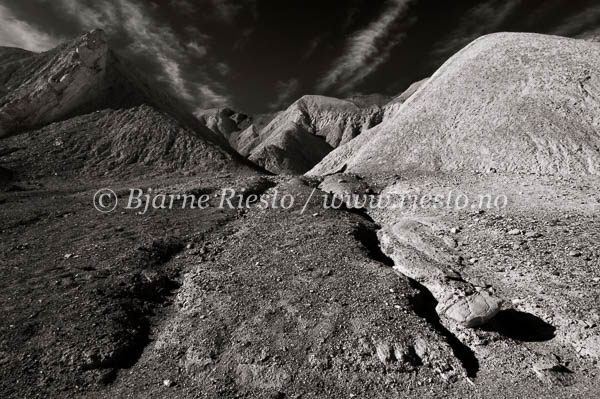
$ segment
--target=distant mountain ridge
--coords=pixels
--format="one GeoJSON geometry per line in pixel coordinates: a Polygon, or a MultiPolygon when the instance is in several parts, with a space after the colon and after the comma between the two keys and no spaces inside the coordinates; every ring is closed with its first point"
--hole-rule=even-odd
{"type": "Polygon", "coordinates": [[[378,94],[352,96],[347,99],[340,99],[318,95],[306,95],[297,100],[285,110],[274,114],[265,114],[254,116],[247,116],[227,108],[202,110],[195,113],[199,120],[214,132],[223,136],[237,152],[269,171],[276,173],[302,174],[311,168],[336,147],[346,143],[363,132],[377,125],[394,109],[404,101],[409,95],[394,98],[378,94]]]}

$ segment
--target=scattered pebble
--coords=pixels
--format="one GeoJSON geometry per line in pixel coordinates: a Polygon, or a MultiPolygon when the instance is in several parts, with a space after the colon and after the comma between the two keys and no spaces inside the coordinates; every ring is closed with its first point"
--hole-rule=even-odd
{"type": "Polygon", "coordinates": [[[534,231],[526,233],[526,237],[529,238],[537,238],[541,237],[541,234],[537,232],[534,231]]]}
{"type": "Polygon", "coordinates": [[[444,243],[450,248],[456,248],[458,245],[457,241],[455,239],[451,237],[445,236],[443,239],[444,243]]]}

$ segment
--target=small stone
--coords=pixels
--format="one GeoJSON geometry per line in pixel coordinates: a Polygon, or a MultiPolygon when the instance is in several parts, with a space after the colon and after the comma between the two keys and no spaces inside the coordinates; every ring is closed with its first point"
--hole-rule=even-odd
{"type": "Polygon", "coordinates": [[[581,252],[577,251],[570,251],[568,255],[572,257],[580,257],[582,255],[581,252]]]}
{"type": "Polygon", "coordinates": [[[74,256],[72,255],[74,254],[69,253],[65,254],[64,257],[65,259],[69,259],[74,256]]]}
{"type": "Polygon", "coordinates": [[[537,232],[533,231],[531,232],[526,233],[526,237],[531,239],[536,238],[542,237],[541,236],[541,234],[537,232]]]}
{"type": "Polygon", "coordinates": [[[169,379],[165,379],[164,381],[163,379],[163,385],[166,387],[172,387],[174,385],[173,381],[169,379]]]}
{"type": "Polygon", "coordinates": [[[391,345],[388,343],[384,342],[376,345],[376,354],[379,359],[382,363],[387,365],[388,364],[394,359],[393,349],[391,345]]]}
{"type": "Polygon", "coordinates": [[[562,364],[559,357],[553,354],[541,355],[538,360],[533,365],[533,370],[538,378],[542,381],[550,385],[559,386],[571,386],[575,381],[573,373],[562,364]]]}
{"type": "Polygon", "coordinates": [[[508,234],[511,235],[517,235],[521,234],[521,230],[519,229],[512,229],[508,231],[508,234]]]}
{"type": "Polygon", "coordinates": [[[460,228],[458,227],[454,227],[450,229],[450,232],[453,234],[458,234],[456,233],[460,232],[460,228]]]}
{"type": "Polygon", "coordinates": [[[458,245],[457,241],[453,238],[452,237],[444,236],[443,239],[444,242],[448,247],[453,249],[457,247],[458,245]]]}

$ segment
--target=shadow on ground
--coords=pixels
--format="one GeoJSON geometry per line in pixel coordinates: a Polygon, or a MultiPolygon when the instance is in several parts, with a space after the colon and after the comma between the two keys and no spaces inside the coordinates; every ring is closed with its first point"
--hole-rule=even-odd
{"type": "Polygon", "coordinates": [[[551,340],[555,335],[555,327],[536,316],[529,313],[523,312],[513,309],[507,309],[498,313],[498,315],[486,325],[482,329],[486,331],[491,331],[496,332],[508,338],[524,342],[539,342],[551,340]]]}

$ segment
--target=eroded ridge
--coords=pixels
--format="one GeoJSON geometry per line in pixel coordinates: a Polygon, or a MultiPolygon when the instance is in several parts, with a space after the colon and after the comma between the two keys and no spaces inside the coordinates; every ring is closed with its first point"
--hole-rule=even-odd
{"type": "Polygon", "coordinates": [[[445,242],[442,230],[437,232],[435,228],[426,221],[412,218],[406,218],[394,224],[383,228],[378,233],[381,245],[382,251],[394,261],[394,268],[398,271],[421,284],[430,291],[437,302],[436,311],[440,317],[453,320],[463,327],[473,328],[484,324],[493,318],[501,309],[503,301],[482,287],[478,287],[465,279],[456,268],[460,265],[462,258],[445,242]]]}

